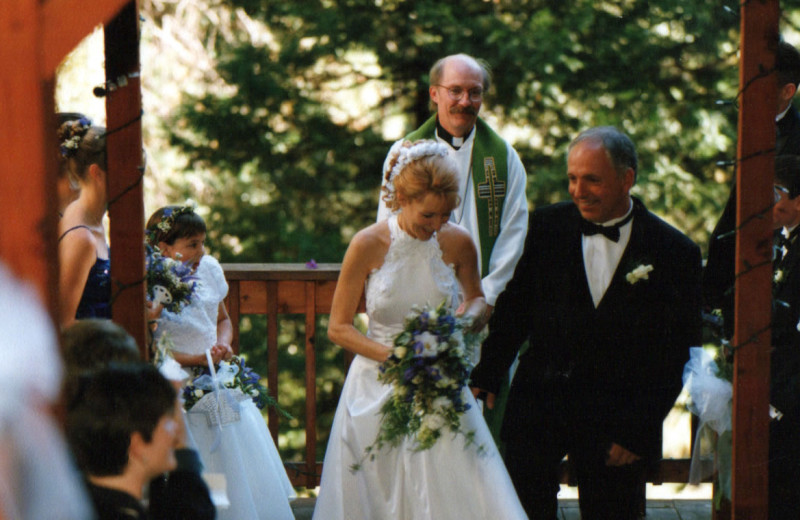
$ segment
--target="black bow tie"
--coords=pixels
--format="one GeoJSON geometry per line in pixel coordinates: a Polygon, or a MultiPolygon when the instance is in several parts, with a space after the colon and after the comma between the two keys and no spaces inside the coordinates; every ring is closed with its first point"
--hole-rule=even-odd
{"type": "Polygon", "coordinates": [[[597,234],[602,234],[611,241],[618,242],[620,235],[619,229],[633,218],[633,212],[630,212],[627,217],[615,224],[610,226],[603,226],[589,221],[585,219],[581,219],[580,229],[582,234],[589,236],[597,234]]]}

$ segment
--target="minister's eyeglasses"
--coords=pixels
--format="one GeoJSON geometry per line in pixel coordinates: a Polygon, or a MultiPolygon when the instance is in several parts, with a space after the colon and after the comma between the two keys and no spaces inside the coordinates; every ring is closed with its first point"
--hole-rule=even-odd
{"type": "Polygon", "coordinates": [[[477,87],[468,89],[458,86],[449,87],[444,85],[433,85],[446,89],[451,100],[456,101],[460,101],[463,97],[466,91],[468,94],[468,99],[473,102],[481,101],[483,96],[483,90],[481,87],[477,87]]]}

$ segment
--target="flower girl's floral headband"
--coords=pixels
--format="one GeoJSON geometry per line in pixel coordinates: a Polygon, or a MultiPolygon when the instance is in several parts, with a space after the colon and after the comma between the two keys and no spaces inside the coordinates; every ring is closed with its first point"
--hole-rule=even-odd
{"type": "Polygon", "coordinates": [[[190,214],[195,212],[196,207],[194,203],[190,201],[186,205],[175,208],[166,208],[160,220],[156,226],[150,228],[146,233],[147,242],[154,246],[158,244],[160,238],[165,236],[169,233],[177,218],[184,214],[190,214]]]}
{"type": "Polygon", "coordinates": [[[399,145],[394,153],[396,157],[394,164],[386,173],[386,178],[385,189],[387,193],[384,200],[388,202],[395,199],[395,191],[394,180],[410,163],[431,156],[439,156],[444,157],[448,155],[448,149],[444,144],[431,140],[424,140],[409,146],[404,145],[409,141],[404,141],[399,145]]]}
{"type": "Polygon", "coordinates": [[[80,146],[81,141],[87,133],[92,128],[92,121],[84,116],[79,119],[64,122],[60,127],[58,133],[58,137],[60,141],[60,150],[62,157],[67,158],[74,157],[80,146]]]}

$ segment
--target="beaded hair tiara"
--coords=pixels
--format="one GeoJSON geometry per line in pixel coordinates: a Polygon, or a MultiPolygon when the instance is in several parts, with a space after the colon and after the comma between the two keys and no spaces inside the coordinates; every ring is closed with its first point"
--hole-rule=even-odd
{"type": "Polygon", "coordinates": [[[404,141],[396,150],[397,159],[392,168],[386,174],[386,179],[385,188],[390,199],[395,198],[395,191],[394,180],[411,162],[431,156],[440,156],[444,157],[448,155],[448,150],[445,145],[435,141],[429,140],[418,142],[409,147],[403,145],[409,141],[404,141]]]}

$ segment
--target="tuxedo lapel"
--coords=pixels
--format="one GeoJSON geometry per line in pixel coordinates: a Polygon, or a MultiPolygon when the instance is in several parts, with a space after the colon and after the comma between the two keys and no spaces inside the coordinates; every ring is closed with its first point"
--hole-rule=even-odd
{"type": "Polygon", "coordinates": [[[566,245],[567,251],[566,257],[568,264],[566,270],[567,274],[566,281],[572,296],[566,300],[571,301],[576,309],[583,315],[594,312],[594,307],[584,262],[582,242],[582,235],[580,229],[580,221],[581,217],[576,206],[567,228],[563,232],[567,241],[566,245]]]}

